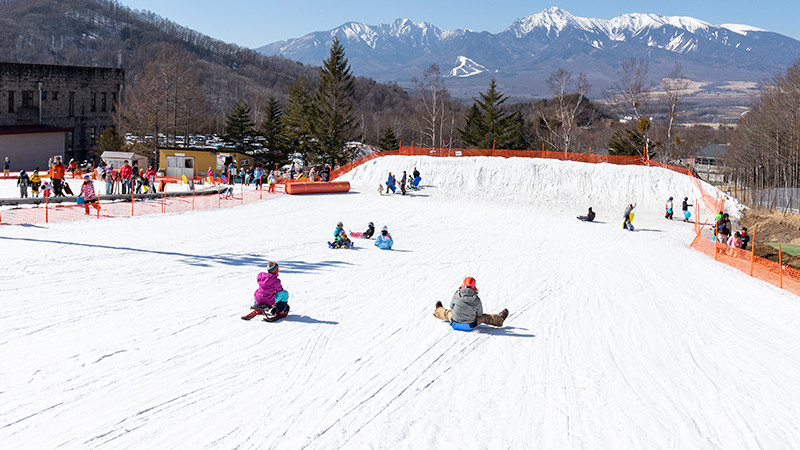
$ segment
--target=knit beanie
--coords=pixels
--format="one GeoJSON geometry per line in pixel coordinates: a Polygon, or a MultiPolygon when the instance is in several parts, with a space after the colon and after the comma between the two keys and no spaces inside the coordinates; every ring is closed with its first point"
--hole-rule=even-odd
{"type": "Polygon", "coordinates": [[[279,267],[277,263],[273,261],[269,261],[271,262],[268,262],[267,272],[270,273],[278,273],[279,267]]]}

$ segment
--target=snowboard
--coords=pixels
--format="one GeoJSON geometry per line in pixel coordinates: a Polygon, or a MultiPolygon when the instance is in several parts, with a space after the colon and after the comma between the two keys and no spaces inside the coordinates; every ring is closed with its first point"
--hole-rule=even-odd
{"type": "Polygon", "coordinates": [[[63,186],[62,186],[65,193],[70,195],[74,195],[69,185],[66,181],[62,181],[63,186]]]}

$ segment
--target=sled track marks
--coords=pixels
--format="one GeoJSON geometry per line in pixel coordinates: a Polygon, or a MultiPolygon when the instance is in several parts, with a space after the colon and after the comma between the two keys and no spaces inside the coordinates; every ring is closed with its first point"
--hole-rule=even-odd
{"type": "Polygon", "coordinates": [[[416,386],[421,391],[435,383],[441,374],[447,373],[458,363],[484,343],[492,336],[475,335],[470,337],[469,342],[456,351],[452,351],[450,340],[439,340],[430,345],[414,359],[380,386],[358,402],[349,407],[347,411],[326,427],[309,438],[306,445],[319,445],[323,447],[332,445],[343,446],[356,436],[367,425],[393,408],[394,404],[402,399],[410,389],[416,386]],[[339,440],[332,442],[319,443],[320,439],[324,438],[327,433],[337,428],[340,423],[347,423],[347,430],[357,430],[348,433],[339,440]],[[378,412],[361,420],[347,421],[358,416],[354,413],[373,403],[378,412]],[[435,368],[445,365],[444,369],[440,371],[435,368]],[[358,425],[353,425],[357,421],[358,425]]]}

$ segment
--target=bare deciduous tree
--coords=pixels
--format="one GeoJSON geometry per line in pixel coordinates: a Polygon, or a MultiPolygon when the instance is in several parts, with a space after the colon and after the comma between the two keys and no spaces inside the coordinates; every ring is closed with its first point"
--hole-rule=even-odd
{"type": "Polygon", "coordinates": [[[445,117],[448,109],[449,93],[446,88],[438,65],[433,64],[423,72],[423,79],[419,80],[415,76],[412,80],[418,95],[418,113],[421,123],[418,130],[423,138],[422,144],[437,147],[443,145],[444,137],[444,131],[447,121],[445,117]]]}
{"type": "Polygon", "coordinates": [[[550,138],[546,140],[553,148],[562,149],[566,153],[573,151],[576,141],[582,130],[577,121],[578,116],[584,109],[586,98],[591,86],[582,72],[577,78],[573,78],[572,72],[560,68],[551,74],[547,81],[549,87],[555,95],[552,104],[552,117],[540,110],[539,116],[541,121],[549,132],[550,138]]]}
{"type": "Polygon", "coordinates": [[[647,79],[649,71],[649,62],[642,58],[638,59],[632,58],[622,61],[617,74],[617,79],[606,93],[606,100],[609,106],[623,118],[629,118],[637,127],[645,129],[643,139],[645,147],[643,151],[648,152],[651,141],[649,137],[650,109],[653,89],[647,79]],[[649,126],[641,127],[646,122],[649,126]]]}
{"type": "Polygon", "coordinates": [[[681,64],[677,63],[668,77],[662,80],[661,85],[664,92],[664,100],[667,115],[665,128],[666,136],[666,144],[665,161],[669,161],[673,154],[673,147],[680,143],[680,137],[673,136],[677,120],[680,113],[679,106],[683,99],[688,93],[689,81],[685,75],[681,64]]]}

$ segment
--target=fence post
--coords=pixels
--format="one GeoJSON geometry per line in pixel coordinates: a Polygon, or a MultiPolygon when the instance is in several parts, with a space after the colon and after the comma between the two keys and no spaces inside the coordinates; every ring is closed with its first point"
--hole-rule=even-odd
{"type": "Polygon", "coordinates": [[[754,264],[754,258],[755,240],[754,235],[755,237],[755,232],[754,230],[753,235],[751,251],[751,259],[750,270],[750,274],[751,278],[753,276],[754,264]]]}
{"type": "Polygon", "coordinates": [[[219,183],[217,184],[218,188],[218,209],[221,208],[221,183],[219,183]]]}
{"type": "MultiPolygon", "coordinates": [[[[130,187],[131,189],[131,217],[135,216],[134,215],[134,197],[133,184],[132,182],[130,187]]],[[[124,184],[124,181],[123,182],[124,184]]]]}
{"type": "Polygon", "coordinates": [[[782,252],[781,245],[780,243],[778,248],[779,252],[779,268],[780,278],[779,276],[780,284],[780,288],[783,289],[783,273],[782,256],[782,252]]]}
{"type": "Polygon", "coordinates": [[[196,209],[195,208],[195,185],[193,182],[192,187],[192,210],[196,209]]]}
{"type": "Polygon", "coordinates": [[[45,222],[48,223],[49,223],[49,197],[48,195],[45,199],[45,222]]]}
{"type": "Polygon", "coordinates": [[[714,257],[715,261],[718,261],[719,245],[719,243],[717,239],[715,239],[714,242],[714,257]]]}
{"type": "Polygon", "coordinates": [[[241,196],[241,203],[239,204],[244,204],[244,176],[241,176],[240,180],[241,196]]]}

